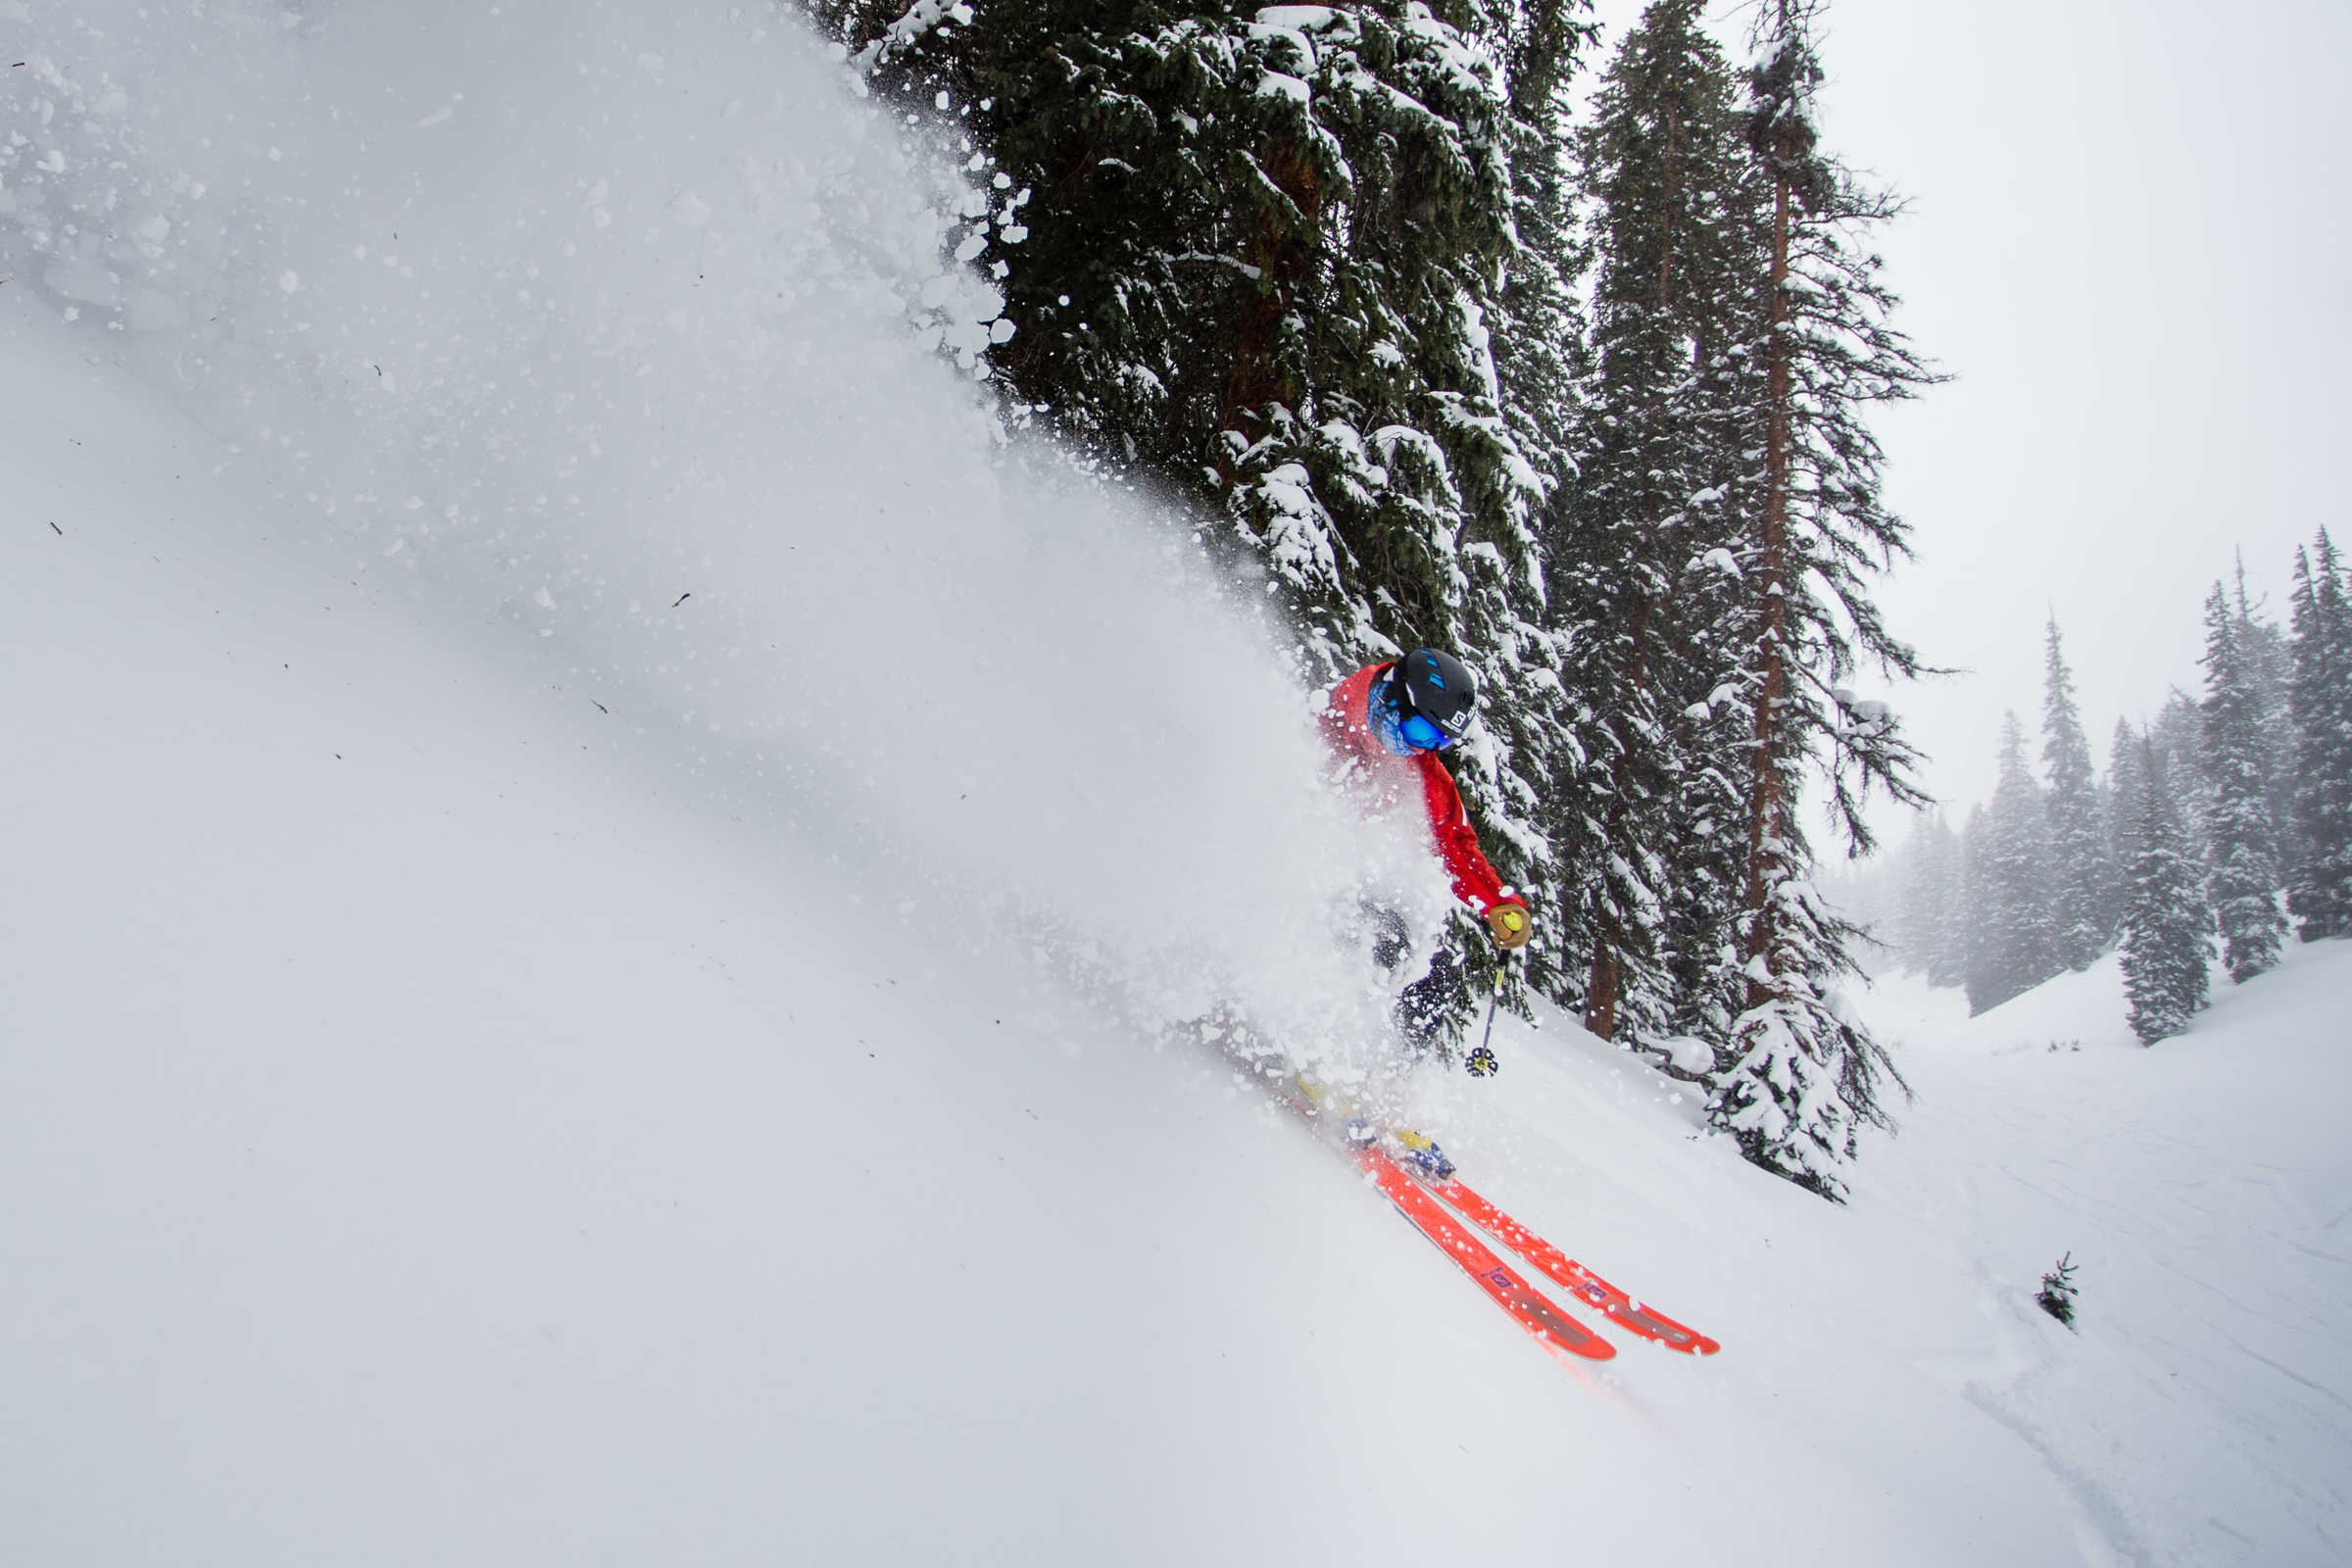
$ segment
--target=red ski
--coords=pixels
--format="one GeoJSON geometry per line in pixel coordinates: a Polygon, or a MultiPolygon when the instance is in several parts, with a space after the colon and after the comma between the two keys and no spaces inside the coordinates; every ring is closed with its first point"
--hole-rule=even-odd
{"type": "Polygon", "coordinates": [[[1512,1218],[1456,1178],[1425,1183],[1481,1229],[1510,1248],[1534,1267],[1617,1325],[1674,1350],[1695,1355],[1714,1354],[1721,1348],[1719,1343],[1637,1301],[1512,1218]]]}
{"type": "Polygon", "coordinates": [[[1530,1335],[1553,1353],[1605,1361],[1616,1354],[1614,1346],[1569,1317],[1495,1255],[1390,1156],[1374,1147],[1355,1151],[1356,1161],[1404,1217],[1441,1249],[1530,1335]]]}
{"type": "MultiPolygon", "coordinates": [[[[1616,1355],[1616,1347],[1569,1316],[1497,1256],[1378,1145],[1351,1148],[1353,1159],[1404,1218],[1451,1259],[1527,1333],[1556,1356],[1604,1361],[1616,1355]]],[[[1287,1067],[1268,1072],[1262,1063],[1236,1060],[1279,1102],[1320,1130],[1328,1131],[1324,1110],[1287,1067]]]]}

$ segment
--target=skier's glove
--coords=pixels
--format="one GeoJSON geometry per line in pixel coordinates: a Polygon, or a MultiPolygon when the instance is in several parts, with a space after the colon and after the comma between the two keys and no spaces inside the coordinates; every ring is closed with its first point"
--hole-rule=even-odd
{"type": "Polygon", "coordinates": [[[1497,945],[1507,951],[1524,946],[1532,937],[1532,914],[1525,905],[1514,902],[1503,902],[1491,906],[1484,915],[1497,945]]]}

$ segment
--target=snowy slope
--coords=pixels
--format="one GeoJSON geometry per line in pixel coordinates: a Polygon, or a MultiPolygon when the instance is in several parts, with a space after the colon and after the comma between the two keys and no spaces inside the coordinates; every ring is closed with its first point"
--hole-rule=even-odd
{"type": "MultiPolygon", "coordinates": [[[[791,30],[721,7],[508,4],[162,18],[112,5],[22,44],[0,224],[0,1560],[16,1562],[1332,1561],[1377,1554],[1855,1564],[2216,1560],[2207,1515],[2295,1562],[2338,1537],[2342,1368],[2291,1333],[2198,1339],[2124,1284],[2157,1237],[2212,1284],[2239,1239],[2191,1229],[2197,1166],[2083,1160],[2101,1105],[2020,1116],[2017,1074],[2103,1071],[2161,1152],[2225,1087],[2132,1075],[2224,1050],[2237,993],[2166,1053],[2005,1057],[1980,1024],[1910,1031],[1922,1106],[1841,1212],[1740,1165],[1671,1085],[1559,1020],[1499,1026],[1500,1078],[1422,1084],[1420,1109],[1491,1194],[1597,1268],[1725,1341],[1707,1363],[1630,1345],[1605,1368],[1556,1368],[1329,1155],[1155,1027],[1231,995],[1289,1038],[1345,1054],[1377,1000],[1320,934],[1362,864],[1409,881],[1411,850],[1340,820],[1310,785],[1313,743],[1263,629],[1160,518],[1019,462],[905,317],[936,294],[949,337],[987,313],[984,279],[932,270],[952,180],[892,135],[791,30]],[[2017,1296],[2065,1246],[2086,1263],[2085,1334],[2068,1341],[2017,1296]],[[2009,1192],[2059,1158],[2083,1175],[2044,1212],[2009,1192]],[[2259,1353],[2308,1380],[2301,1395],[2242,1386],[2259,1353]]],[[[2317,1106],[2336,954],[2266,978],[2317,1106]]],[[[2230,1215],[2343,1250],[2260,1197],[2262,1148],[2204,1145],[2230,1215]]],[[[2341,1327],[2342,1300],[2265,1266],[2274,1315],[2341,1327]]],[[[2343,1190],[2320,1131],[2273,1195],[2343,1190]]]]}
{"type": "Polygon", "coordinates": [[[2236,987],[2216,967],[2213,1004],[2184,1035],[2142,1049],[2127,1029],[2114,956],[1968,1021],[1956,993],[1893,987],[1873,1003],[1922,1101],[1856,1217],[1941,1252],[1941,1267],[1968,1272],[1978,1310],[1995,1332],[1997,1359],[1949,1369],[1962,1393],[2040,1450],[2122,1553],[2150,1562],[2337,1563],[2352,1550],[2352,1145],[2341,1109],[2352,1090],[2352,944],[2290,945],[2280,968],[2236,987]],[[2070,1335],[2030,1307],[2037,1274],[2071,1250],[2083,1290],[2078,1334],[2070,1335]]]}
{"type": "Polygon", "coordinates": [[[827,847],[775,803],[678,766],[690,734],[626,741],[523,640],[273,530],[282,503],[219,475],[213,441],[21,318],[7,337],[9,707],[7,975],[0,1135],[9,1419],[0,1429],[0,1553],[16,1561],[543,1561],[600,1548],[636,1560],[749,1560],[802,1547],[879,1560],[1295,1560],[1387,1548],[1545,1560],[1560,1541],[1689,1561],[1719,1551],[1792,1479],[1830,1500],[1847,1561],[1877,1561],[1914,1528],[2050,1561],[2048,1514],[1985,1507],[1974,1479],[2033,1490],[2033,1466],[1995,1429],[1899,1366],[1832,1393],[1806,1363],[1837,1346],[1795,1295],[1765,1312],[1715,1251],[1757,1214],[1816,1225],[1811,1200],[1689,1146],[1646,1090],[1629,1091],[1602,1146],[1547,1139],[1521,1117],[1586,1124],[1617,1058],[1512,1045],[1517,1108],[1456,1104],[1447,1129],[1538,1221],[1738,1345],[1712,1366],[1640,1351],[1581,1376],[1555,1369],[1336,1162],[1197,1060],[1088,1023],[1084,1004],[967,934],[866,922],[843,906],[827,847]],[[1938,1450],[1947,1473],[1912,1475],[1870,1435],[1890,1420],[1938,1450]],[[1710,1170],[1748,1205],[1720,1235],[1680,1183],[1710,1170]]]}

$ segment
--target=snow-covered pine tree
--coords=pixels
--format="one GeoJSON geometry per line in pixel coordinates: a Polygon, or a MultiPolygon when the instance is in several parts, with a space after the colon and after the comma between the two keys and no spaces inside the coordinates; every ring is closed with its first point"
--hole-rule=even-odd
{"type": "Polygon", "coordinates": [[[1706,615],[1719,604],[1702,579],[1740,570],[1733,549],[1740,543],[1725,497],[1737,472],[1738,388],[1720,375],[1733,349],[1751,343],[1756,200],[1729,66],[1700,24],[1700,0],[1653,0],[1613,58],[1578,146],[1598,254],[1588,406],[1603,412],[1592,430],[1566,524],[1555,541],[1554,605],[1572,632],[1559,674],[1575,706],[1580,808],[1559,823],[1558,849],[1569,880],[1568,924],[1591,943],[1582,1001],[1587,1028],[1609,1039],[1623,1017],[1639,1036],[1668,1023],[1676,987],[1655,944],[1677,886],[1688,888],[1690,829],[1681,796],[1691,731],[1710,714],[1693,711],[1729,673],[1707,658],[1706,615]]]}
{"type": "Polygon", "coordinates": [[[1071,444],[1112,466],[1189,477],[1197,488],[1221,381],[1223,336],[1253,284],[1212,243],[1233,226],[1227,158],[1254,135],[1246,105],[1258,74],[1242,21],[1221,11],[1152,0],[1108,6],[1086,0],[955,8],[970,19],[960,25],[947,7],[905,0],[804,0],[870,71],[874,88],[927,112],[936,92],[959,108],[1006,204],[1021,202],[1018,224],[994,247],[1016,335],[989,355],[1012,395],[1071,444]]]}
{"type": "Polygon", "coordinates": [[[2174,809],[2166,774],[2151,745],[2143,747],[2135,853],[2126,877],[2129,890],[2122,947],[2122,964],[2131,1027],[2145,1046],[2181,1031],[2206,1003],[2209,991],[2210,918],[2201,894],[2196,868],[2185,847],[2174,809]]]}
{"type": "Polygon", "coordinates": [[[2105,837],[2089,749],[2076,702],[2072,674],[2064,659],[2059,629],[2053,614],[2045,632],[2045,686],[2042,718],[2042,762],[2048,776],[2047,801],[2052,897],[2050,925],[2057,960],[2075,971],[2085,970],[2104,949],[2112,929],[2103,917],[2109,874],[2105,837]]]}
{"type": "Polygon", "coordinates": [[[2276,836],[2277,861],[2282,875],[2294,859],[2296,834],[2293,823],[2292,783],[2294,753],[2290,712],[2291,656],[2284,631],[2265,613],[2261,599],[2248,594],[2241,552],[2235,567],[2231,616],[2242,659],[2246,662],[2258,718],[2264,797],[2276,836]]]}
{"type": "Polygon", "coordinates": [[[2147,739],[2119,716],[2111,739],[2110,758],[2103,798],[2105,808],[2108,861],[2113,873],[2105,890],[2104,927],[2111,940],[2121,932],[2128,901],[2128,870],[2136,856],[2147,739]]]}
{"type": "Polygon", "coordinates": [[[2298,841],[2288,896],[2302,941],[2352,936],[2352,590],[2328,534],[2322,528],[2311,551],[2297,551],[2291,605],[2291,667],[2289,703],[2295,736],[2292,794],[2298,841]]]}
{"type": "Polygon", "coordinates": [[[2233,982],[2242,983],[2277,964],[2284,927],[2276,900],[2281,879],[2266,789],[2267,743],[2254,663],[2222,586],[2217,581],[2206,604],[2205,694],[2200,762],[2212,806],[2208,823],[2210,895],[2223,940],[2225,961],[2233,982]]]}
{"type": "Polygon", "coordinates": [[[2174,686],[2145,732],[2159,766],[2164,768],[2168,789],[2184,844],[2194,861],[2205,864],[2212,796],[2201,767],[2203,717],[2200,702],[2174,686]]]}
{"type": "MultiPolygon", "coordinates": [[[[1504,68],[1512,239],[1489,317],[1497,386],[1506,426],[1544,490],[1529,519],[1547,577],[1585,432],[1581,393],[1586,333],[1581,282],[1590,259],[1579,228],[1568,158],[1571,79],[1593,30],[1587,0],[1531,0],[1501,12],[1490,27],[1504,68]]],[[[1466,622],[1496,627],[1488,675],[1498,683],[1487,723],[1498,732],[1511,766],[1496,773],[1508,814],[1506,829],[1535,834],[1539,842],[1521,849],[1530,903],[1544,913],[1521,970],[1526,985],[1564,1002],[1576,987],[1586,943],[1569,922],[1560,830],[1581,791],[1583,759],[1572,738],[1572,700],[1558,677],[1568,639],[1544,577],[1523,583],[1498,554],[1474,547],[1463,554],[1471,604],[1466,622]]]]}
{"type": "Polygon", "coordinates": [[[2043,795],[2026,760],[2023,725],[2014,712],[2004,715],[1998,781],[1985,814],[1980,877],[1976,889],[1978,933],[1966,983],[1972,1016],[2015,997],[2060,971],[2052,931],[2051,839],[2043,795]]]}
{"type": "Polygon", "coordinates": [[[1906,970],[1924,976],[1933,988],[1962,984],[1966,971],[1953,948],[1954,908],[1962,896],[1958,839],[1939,809],[1919,816],[1905,851],[1894,937],[1906,970]]]}
{"type": "Polygon", "coordinates": [[[1951,919],[1946,940],[1960,969],[1960,984],[1965,989],[1989,968],[1990,924],[1986,916],[1989,878],[1989,812],[1981,802],[1972,807],[1960,837],[1960,893],[1951,919]]]}
{"type": "Polygon", "coordinates": [[[1545,841],[1526,823],[1552,764],[1539,742],[1563,730],[1544,675],[1549,655],[1535,527],[1548,477],[1518,437],[1551,416],[1510,416],[1492,332],[1515,260],[1514,119],[1498,55],[1514,48],[1525,70],[1562,73],[1573,61],[1577,8],[1547,30],[1467,0],[1236,9],[1125,0],[915,8],[921,27],[870,0],[813,0],[885,92],[959,105],[1020,221],[995,229],[1012,337],[991,347],[990,362],[1016,404],[1116,470],[1144,475],[1204,512],[1292,614],[1305,675],[1322,678],[1420,643],[1453,650],[1495,697],[1486,742],[1450,759],[1490,855],[1506,880],[1538,889],[1548,879],[1545,841]]]}
{"type": "Polygon", "coordinates": [[[1887,321],[1895,300],[1879,275],[1880,258],[1855,246],[1856,235],[1896,209],[1819,151],[1814,93],[1823,75],[1811,40],[1818,7],[1809,0],[1777,0],[1759,25],[1760,62],[1749,72],[1749,139],[1772,202],[1758,274],[1764,332],[1748,351],[1764,361],[1748,438],[1762,458],[1746,512],[1754,526],[1742,574],[1750,612],[1735,650],[1753,722],[1745,775],[1747,866],[1734,959],[1722,978],[1740,1001],[1708,1106],[1711,1123],[1735,1135],[1747,1158],[1835,1200],[1862,1125],[1886,1123],[1879,1084],[1893,1068],[1881,1045],[1832,998],[1832,987],[1850,970],[1852,929],[1820,906],[1808,883],[1812,855],[1798,808],[1805,775],[1820,767],[1835,827],[1857,854],[1871,844],[1861,801],[1874,785],[1912,805],[1925,802],[1910,773],[1916,757],[1885,706],[1860,700],[1845,685],[1865,660],[1889,678],[1919,674],[1918,655],[1887,631],[1870,592],[1876,574],[1906,550],[1906,530],[1879,492],[1881,450],[1864,417],[1871,405],[1907,396],[1936,378],[1887,321]]]}

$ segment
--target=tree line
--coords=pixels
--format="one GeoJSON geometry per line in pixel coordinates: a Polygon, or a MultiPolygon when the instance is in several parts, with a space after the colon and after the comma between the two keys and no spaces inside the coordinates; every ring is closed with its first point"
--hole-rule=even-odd
{"type": "Polygon", "coordinates": [[[2352,581],[2326,529],[2294,558],[2288,623],[2282,629],[2245,590],[2242,564],[2231,586],[2216,582],[2204,605],[2203,692],[2171,691],[2151,720],[2117,720],[2103,775],[2094,771],[2056,620],[2047,625],[2038,776],[2028,762],[2025,730],[2013,712],[2003,724],[1997,788],[1956,833],[1940,814],[1925,817],[1880,882],[1881,924],[1900,964],[1936,985],[1965,987],[1972,1015],[2120,948],[2129,1020],[2144,1044],[2180,1032],[2209,998],[2209,962],[2218,956],[2232,984],[2249,981],[2277,964],[2290,924],[2303,942],[2352,936],[2352,581]]]}
{"type": "Polygon", "coordinates": [[[1819,794],[1847,848],[1867,848],[1866,793],[1918,802],[1914,754],[1888,710],[1851,691],[1858,669],[1909,677],[1919,659],[1881,619],[1873,585],[1905,552],[1905,524],[1884,505],[1870,411],[1936,379],[1898,330],[1870,231],[1896,209],[1821,144],[1816,4],[1769,0],[1736,64],[1690,0],[1655,0],[1607,59],[1586,109],[1576,87],[1598,50],[1587,0],[1386,0],[1281,8],[1157,0],[804,0],[879,94],[946,128],[995,194],[968,205],[955,254],[998,278],[1008,302],[986,364],[1006,407],[1110,472],[1169,495],[1288,612],[1302,676],[1319,681],[1421,644],[1456,652],[1487,691],[1485,736],[1450,759],[1485,844],[1541,915],[1539,938],[1505,984],[1549,996],[1627,1048],[1702,1060],[1710,1119],[1760,1165],[1837,1199],[1861,1127],[1885,1124],[1891,1063],[1837,999],[1859,933],[1815,895],[1807,804],[1819,794]]]}

